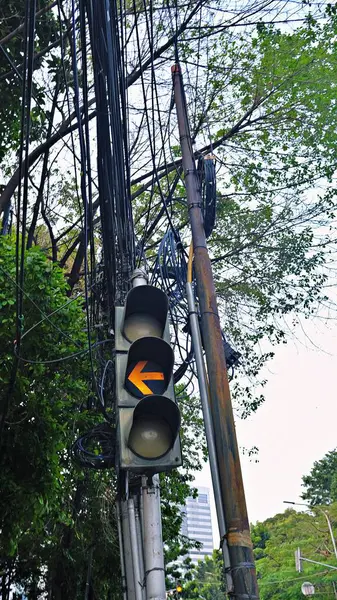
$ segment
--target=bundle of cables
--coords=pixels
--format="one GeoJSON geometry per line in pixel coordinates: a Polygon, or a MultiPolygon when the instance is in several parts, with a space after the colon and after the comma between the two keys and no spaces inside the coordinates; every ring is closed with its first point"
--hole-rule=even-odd
{"type": "Polygon", "coordinates": [[[74,459],[80,466],[95,469],[105,469],[115,467],[115,459],[116,437],[115,429],[105,422],[97,425],[88,432],[76,440],[72,448],[72,454],[74,459]]]}
{"type": "Polygon", "coordinates": [[[165,290],[169,297],[171,307],[179,303],[185,296],[185,289],[187,273],[187,265],[183,245],[178,232],[175,230],[169,229],[164,236],[159,246],[158,255],[155,267],[157,274],[161,279],[165,290]]]}
{"type": "Polygon", "coordinates": [[[216,175],[214,159],[213,155],[207,155],[206,157],[200,156],[198,160],[198,166],[197,168],[200,180],[202,199],[202,209],[206,239],[210,236],[214,228],[216,213],[216,175]]]}

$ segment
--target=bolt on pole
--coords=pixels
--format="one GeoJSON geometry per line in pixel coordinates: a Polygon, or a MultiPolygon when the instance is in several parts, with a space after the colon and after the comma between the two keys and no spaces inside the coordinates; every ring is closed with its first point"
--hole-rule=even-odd
{"type": "Polygon", "coordinates": [[[227,374],[226,363],[223,346],[211,262],[208,254],[201,210],[201,194],[199,181],[196,171],[188,120],[182,77],[179,65],[173,65],[172,70],[174,93],[182,153],[182,160],[194,249],[194,260],[200,307],[202,329],[210,387],[210,400],[223,507],[226,524],[226,536],[230,559],[234,591],[229,593],[230,597],[248,598],[252,600],[259,598],[255,566],[243,485],[239,454],[227,374]]]}

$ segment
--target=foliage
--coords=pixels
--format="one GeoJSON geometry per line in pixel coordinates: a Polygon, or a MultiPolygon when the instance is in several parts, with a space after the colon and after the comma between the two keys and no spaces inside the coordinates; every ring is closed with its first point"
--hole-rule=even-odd
{"type": "MultiPolygon", "coordinates": [[[[239,376],[233,380],[232,390],[237,411],[244,419],[265,400],[260,390],[266,382],[258,377],[262,367],[273,355],[273,351],[260,351],[260,342],[267,340],[273,345],[286,342],[289,326],[313,315],[321,303],[326,303],[325,286],[332,271],[335,246],[334,210],[336,189],[331,185],[336,159],[335,117],[336,103],[336,55],[335,51],[336,11],[331,7],[313,9],[304,5],[300,7],[298,25],[292,29],[271,24],[276,9],[273,3],[256,7],[253,2],[234,24],[223,15],[221,7],[196,13],[189,24],[189,34],[180,33],[177,48],[186,80],[186,94],[197,152],[206,153],[211,141],[217,160],[217,223],[208,245],[214,262],[216,284],[225,333],[242,355],[239,376]],[[247,26],[250,14],[255,17],[258,10],[260,15],[258,26],[247,26]]],[[[164,117],[155,114],[154,82],[144,99],[137,91],[141,76],[138,67],[146,62],[145,81],[148,75],[147,15],[140,10],[136,20],[133,13],[138,7],[137,3],[128,6],[127,22],[130,56],[129,72],[138,74],[128,92],[131,106],[130,127],[131,146],[130,161],[136,234],[150,264],[156,260],[159,243],[168,226],[168,214],[162,205],[162,197],[170,197],[171,222],[187,244],[190,237],[184,185],[179,181],[171,199],[170,193],[179,163],[180,146],[175,143],[176,119],[170,103],[170,80],[166,72],[175,53],[173,41],[162,51],[162,41],[171,35],[172,17],[168,8],[167,19],[160,18],[164,7],[156,1],[153,7],[154,52],[158,57],[155,69],[167,94],[162,94],[162,113],[169,112],[171,138],[161,137],[165,128],[164,117]],[[135,55],[135,21],[139,23],[142,57],[135,55]],[[164,148],[150,161],[150,136],[155,147],[161,142],[164,148]],[[150,174],[154,166],[158,171],[159,180],[150,174]],[[144,108],[152,102],[152,115],[144,108]],[[162,169],[167,162],[168,172],[162,169]]],[[[54,236],[53,257],[67,267],[72,283],[77,282],[85,255],[80,245],[82,229],[80,193],[71,150],[74,138],[67,137],[63,153],[59,144],[51,151],[50,166],[46,180],[45,209],[35,230],[41,233],[41,221],[49,231],[42,241],[50,253],[49,237],[54,236]]],[[[51,10],[37,19],[37,50],[41,48],[43,35],[51,43],[57,35],[63,36],[63,65],[58,48],[51,48],[36,65],[35,88],[45,84],[41,90],[48,119],[58,76],[57,114],[64,120],[68,116],[66,108],[73,93],[71,54],[67,45],[69,22],[64,11],[56,16],[51,10]]],[[[23,8],[12,4],[4,10],[3,35],[19,22],[23,8]]],[[[11,39],[13,55],[17,55],[22,45],[21,34],[11,39]]],[[[29,198],[29,213],[36,205],[36,189],[32,186],[29,198]]],[[[6,116],[7,126],[19,128],[16,114],[6,116]]],[[[34,147],[44,141],[45,127],[31,141],[34,147]]],[[[37,188],[41,169],[36,165],[30,174],[37,188]]],[[[190,17],[177,6],[179,22],[190,17]]],[[[16,147],[14,142],[5,157],[14,165],[11,152],[16,147]]],[[[97,255],[101,256],[101,244],[94,233],[97,255]]],[[[6,79],[0,79],[0,88],[9,84],[6,79]]],[[[95,145],[94,133],[90,130],[92,149],[95,145]]],[[[16,86],[12,104],[20,90],[16,86]]],[[[277,17],[283,14],[278,6],[277,17]]],[[[34,237],[41,243],[41,234],[34,237]]],[[[5,88],[2,97],[9,96],[5,88]]]]}
{"type": "Polygon", "coordinates": [[[212,557],[206,556],[204,560],[200,561],[186,572],[181,580],[183,591],[181,597],[188,600],[224,600],[226,587],[223,572],[223,561],[221,552],[214,549],[212,557]]]}
{"type": "Polygon", "coordinates": [[[310,474],[302,477],[302,485],[306,488],[301,497],[312,506],[326,504],[330,504],[337,501],[337,450],[332,450],[325,455],[321,460],[315,462],[311,470],[310,474]]]}
{"type": "MultiPolygon", "coordinates": [[[[90,553],[93,548],[91,593],[93,598],[118,598],[119,552],[115,513],[116,486],[114,472],[80,471],[72,462],[69,450],[76,436],[100,419],[96,413],[87,409],[90,386],[87,353],[81,354],[87,347],[85,315],[81,298],[69,300],[63,271],[49,260],[43,251],[35,246],[25,254],[24,300],[23,311],[24,317],[19,367],[2,438],[0,480],[1,492],[0,507],[0,557],[3,581],[8,589],[2,593],[3,600],[7,599],[10,584],[15,585],[32,599],[49,590],[53,598],[82,598],[90,553]],[[48,363],[59,358],[68,358],[64,361],[48,363]]],[[[168,560],[174,559],[191,544],[180,536],[180,507],[191,492],[192,472],[201,467],[200,458],[206,456],[204,434],[198,398],[189,398],[182,386],[178,386],[177,393],[180,397],[183,430],[182,445],[185,457],[184,468],[162,476],[163,524],[168,560]]],[[[3,401],[9,385],[13,362],[13,342],[16,336],[15,301],[15,239],[4,235],[0,240],[0,324],[1,358],[0,378],[3,401]]]]}
{"type": "Polygon", "coordinates": [[[267,338],[272,345],[286,342],[289,320],[294,326],[301,317],[309,318],[321,303],[326,303],[324,288],[329,273],[324,264],[329,255],[334,253],[335,239],[333,221],[336,202],[335,191],[329,186],[336,161],[336,145],[332,135],[336,98],[336,88],[332,85],[337,69],[336,57],[333,50],[336,22],[332,19],[326,23],[308,21],[289,34],[275,27],[261,25],[254,36],[242,36],[239,40],[225,31],[212,47],[210,80],[217,92],[210,118],[216,131],[216,123],[221,123],[215,134],[215,140],[224,140],[218,151],[221,162],[217,224],[209,243],[214,258],[217,289],[222,302],[225,329],[242,355],[241,367],[247,378],[235,380],[233,391],[243,416],[258,407],[264,397],[252,397],[249,387],[253,388],[262,365],[274,354],[256,352],[259,342],[267,338]],[[251,111],[239,130],[235,130],[235,122],[247,111],[251,111]],[[222,77],[223,60],[229,76],[222,77]],[[234,63],[240,63],[240,69],[233,68],[234,63]]]}
{"type": "MultiPolygon", "coordinates": [[[[19,148],[20,140],[20,121],[22,86],[22,61],[24,46],[24,28],[20,32],[7,41],[0,55],[0,93],[2,99],[0,109],[0,164],[7,153],[11,153],[19,148]]],[[[56,29],[52,11],[48,11],[41,15],[37,22],[36,28],[34,69],[40,69],[43,63],[43,57],[39,53],[56,40],[56,29]]],[[[2,3],[0,10],[0,40],[4,39],[22,24],[24,20],[24,3],[18,0],[2,3]]],[[[43,131],[46,119],[45,108],[45,93],[42,85],[34,84],[34,92],[35,105],[32,110],[32,140],[39,139],[43,131]]],[[[50,4],[48,0],[39,0],[39,10],[50,4]]]]}
{"type": "MultiPolygon", "coordinates": [[[[298,547],[300,547],[301,555],[306,558],[326,564],[335,565],[335,558],[326,519],[317,508],[312,514],[300,513],[290,509],[267,520],[252,526],[251,530],[257,569],[261,600],[300,600],[303,596],[301,592],[301,586],[304,581],[309,581],[313,583],[320,597],[328,600],[333,597],[333,590],[332,583],[335,579],[334,571],[302,561],[303,573],[296,573],[294,554],[298,547]]],[[[329,512],[332,523],[336,523],[337,515],[337,503],[329,506],[329,512]]]]}
{"type": "MultiPolygon", "coordinates": [[[[83,331],[84,321],[82,308],[79,299],[69,303],[66,296],[67,286],[61,269],[51,263],[37,246],[26,254],[25,265],[23,341],[20,350],[19,366],[6,420],[4,435],[2,441],[1,494],[1,548],[5,556],[14,556],[23,533],[32,526],[38,534],[43,529],[46,515],[58,509],[59,492],[64,484],[64,452],[73,428],[74,413],[85,399],[87,392],[83,356],[68,362],[44,364],[45,360],[53,360],[71,355],[86,348],[86,337],[83,331]],[[55,316],[47,319],[46,315],[55,312],[55,316]]],[[[13,366],[13,344],[16,337],[16,321],[13,306],[15,302],[15,242],[3,236],[0,240],[0,274],[1,286],[0,301],[1,305],[0,320],[1,358],[0,379],[3,402],[9,388],[13,366]]]]}
{"type": "MultiPolygon", "coordinates": [[[[311,317],[321,303],[326,303],[325,286],[334,266],[336,193],[333,181],[336,159],[336,11],[334,6],[316,10],[300,5],[300,25],[279,28],[270,22],[284,13],[278,2],[249,3],[240,15],[236,7],[234,21],[219,2],[212,10],[201,1],[199,10],[187,21],[198,4],[178,5],[174,20],[169,7],[158,1],[153,2],[152,43],[148,43],[148,11],[139,3],[127,2],[126,68],[134,83],[129,86],[130,164],[137,241],[150,266],[155,267],[161,238],[172,223],[186,247],[190,240],[185,188],[179,180],[173,194],[169,193],[180,165],[176,118],[172,109],[169,68],[177,53],[181,61],[196,154],[213,151],[217,161],[217,224],[209,241],[223,328],[241,354],[241,365],[232,383],[236,411],[245,418],[264,401],[258,372],[273,353],[260,351],[260,342],[285,343],[288,323],[311,317]],[[172,38],[173,21],[189,26],[172,38]],[[156,77],[160,84],[160,109],[156,110],[156,77]],[[143,66],[145,97],[139,93],[143,66]],[[136,50],[137,24],[142,57],[136,50]]],[[[116,491],[114,475],[80,471],[70,462],[69,449],[76,435],[98,420],[98,415],[88,410],[92,393],[92,376],[86,354],[49,365],[44,361],[67,357],[88,347],[84,306],[78,298],[68,303],[69,288],[57,261],[68,271],[77,270],[71,280],[76,283],[82,272],[85,252],[79,179],[84,167],[77,168],[79,143],[72,103],[73,92],[69,2],[61,4],[37,18],[31,127],[31,147],[40,150],[39,158],[47,157],[46,176],[40,198],[41,160],[31,164],[28,195],[28,228],[36,209],[39,218],[33,228],[36,245],[25,256],[23,340],[15,387],[11,397],[2,444],[0,483],[2,596],[8,597],[11,582],[18,584],[33,600],[46,591],[56,598],[82,598],[88,563],[93,548],[91,598],[116,597],[119,573],[113,505],[116,491]],[[54,98],[57,124],[67,122],[73,126],[72,135],[58,131],[48,157],[45,145],[54,98]],[[49,322],[44,315],[57,310],[49,322]]],[[[199,467],[205,450],[198,402],[179,389],[184,425],[182,438],[185,457],[184,469],[161,477],[166,561],[174,561],[190,542],[180,536],[180,506],[191,491],[192,471],[199,467]]],[[[308,553],[315,555],[307,517],[289,513],[252,528],[264,597],[271,597],[275,577],[282,590],[281,578],[292,574],[291,554],[296,543],[292,528],[308,553]],[[279,559],[280,577],[268,552],[279,559]]],[[[2,184],[16,168],[19,144],[22,84],[20,77],[24,40],[22,29],[6,43],[0,56],[0,156],[2,184]]],[[[14,371],[13,343],[17,335],[14,240],[7,237],[0,239],[0,335],[1,349],[0,384],[3,403],[14,371]]],[[[337,487],[329,459],[303,480],[307,488],[305,497],[313,504],[335,500],[337,487]]],[[[24,3],[12,0],[0,8],[0,39],[24,23],[24,3]]],[[[92,179],[94,221],[89,263],[91,283],[96,282],[95,258],[101,260],[101,250],[95,164],[92,179]]],[[[214,555],[207,567],[196,567],[205,597],[219,593],[205,571],[218,572],[220,556],[214,555]]],[[[200,592],[191,579],[187,585],[192,598],[200,592]]],[[[92,72],[89,58],[89,99],[92,103],[92,72]]],[[[89,130],[93,156],[96,150],[94,132],[89,130]]],[[[78,60],[83,41],[77,28],[78,60]]],[[[38,11],[47,5],[47,0],[38,0],[38,11]]],[[[79,86],[84,83],[79,63],[79,86]]],[[[79,89],[79,97],[84,99],[87,90],[79,89]]]]}
{"type": "MultiPolygon", "coordinates": [[[[196,149],[209,148],[211,139],[217,166],[217,224],[208,242],[214,269],[216,287],[224,331],[241,355],[240,365],[231,387],[236,410],[244,419],[265,400],[261,390],[266,382],[258,376],[262,367],[274,354],[271,347],[287,341],[289,331],[303,318],[312,318],[321,305],[323,312],[330,302],[326,294],[327,281],[335,269],[336,234],[334,220],[336,201],[335,187],[331,184],[336,162],[336,142],[334,124],[337,97],[334,83],[337,68],[335,48],[336,18],[331,13],[329,18],[306,18],[293,30],[262,23],[254,30],[248,29],[239,34],[235,28],[225,27],[204,41],[208,49],[198,55],[201,64],[206,64],[205,71],[190,66],[193,47],[199,33],[195,26],[195,37],[179,45],[184,73],[192,130],[200,118],[203,124],[195,138],[196,149]],[[190,83],[197,76],[198,90],[194,92],[190,83]],[[261,344],[267,341],[269,351],[261,351],[261,344]]],[[[136,233],[142,238],[144,229],[156,219],[160,202],[159,190],[154,187],[140,193],[139,177],[133,189],[135,196],[136,233]]],[[[173,220],[184,241],[190,239],[184,186],[178,183],[173,198],[173,220]]],[[[147,259],[155,260],[159,242],[168,224],[163,217],[148,240],[147,259]]],[[[179,158],[180,146],[170,142],[171,158],[179,158]]],[[[168,176],[161,185],[161,193],[167,196],[168,176]]]]}

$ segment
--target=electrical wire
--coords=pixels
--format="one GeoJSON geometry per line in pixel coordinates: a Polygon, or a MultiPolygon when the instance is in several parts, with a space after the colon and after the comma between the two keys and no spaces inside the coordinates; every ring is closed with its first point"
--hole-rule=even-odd
{"type": "Polygon", "coordinates": [[[93,344],[87,348],[72,354],[54,359],[48,360],[41,360],[43,361],[29,359],[29,358],[19,355],[18,351],[18,347],[16,343],[14,343],[14,353],[17,358],[21,361],[28,364],[37,365],[44,365],[55,364],[61,362],[67,361],[78,356],[82,356],[87,353],[92,352],[92,348],[93,349],[103,344],[108,343],[113,343],[113,340],[107,339],[108,340],[99,341],[93,344]]]}
{"type": "Polygon", "coordinates": [[[71,451],[73,458],[83,468],[103,469],[111,468],[115,466],[116,438],[116,430],[107,423],[100,423],[94,427],[88,432],[77,439],[73,445],[71,451]]]}

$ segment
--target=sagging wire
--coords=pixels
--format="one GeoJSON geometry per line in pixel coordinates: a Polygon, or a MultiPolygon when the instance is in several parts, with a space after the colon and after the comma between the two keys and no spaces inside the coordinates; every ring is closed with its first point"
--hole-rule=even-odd
{"type": "Polygon", "coordinates": [[[183,249],[183,245],[178,233],[169,229],[160,243],[158,251],[158,258],[157,267],[159,271],[161,279],[167,291],[171,305],[175,305],[185,298],[185,284],[187,273],[187,268],[185,255],[183,249]]]}
{"type": "MultiPolygon", "coordinates": [[[[138,53],[141,83],[142,92],[144,103],[144,110],[146,117],[146,123],[148,134],[151,158],[153,166],[153,177],[158,188],[159,195],[161,196],[167,219],[173,231],[174,229],[174,225],[168,210],[164,194],[161,185],[156,162],[155,149],[155,136],[151,135],[151,127],[147,104],[147,98],[143,70],[143,65],[141,55],[141,48],[138,24],[137,21],[135,29],[137,49],[138,53]]],[[[152,93],[152,101],[154,104],[153,92],[157,93],[156,94],[157,103],[158,105],[157,87],[154,71],[154,57],[151,52],[151,75],[153,88],[152,93]]],[[[162,142],[161,147],[161,153],[164,153],[165,144],[165,140],[163,136],[163,129],[160,116],[159,104],[157,108],[159,123],[159,130],[162,142]]],[[[149,26],[146,6],[145,8],[146,24],[148,39],[151,49],[151,36],[149,32],[149,26]]],[[[135,0],[133,0],[133,6],[135,14],[137,14],[135,0]]],[[[166,131],[167,136],[168,124],[167,122],[166,131]]]]}
{"type": "Polygon", "coordinates": [[[28,188],[29,164],[28,160],[30,135],[31,115],[32,85],[33,74],[34,44],[36,4],[35,0],[32,1],[26,0],[26,12],[24,62],[22,106],[21,119],[20,149],[19,160],[19,182],[18,192],[16,246],[17,264],[16,274],[19,287],[17,287],[17,343],[20,344],[23,327],[23,303],[24,273],[25,239],[28,204],[28,188]],[[19,260],[20,233],[21,193],[22,194],[21,240],[21,253],[19,260]],[[23,170],[23,195],[21,189],[22,168],[23,170]]]}
{"type": "MultiPolygon", "coordinates": [[[[108,313],[113,317],[115,304],[122,302],[128,287],[130,277],[135,265],[135,240],[132,215],[128,158],[128,133],[126,129],[125,68],[123,53],[119,44],[117,8],[108,3],[98,4],[89,0],[86,5],[92,56],[97,114],[97,136],[98,170],[100,213],[103,237],[103,254],[105,281],[108,301],[108,313]]],[[[113,425],[114,414],[108,415],[106,411],[105,393],[106,381],[111,385],[111,375],[114,359],[111,352],[108,361],[101,361],[103,372],[99,383],[95,380],[96,391],[100,401],[99,407],[107,422],[96,425],[88,432],[78,438],[72,448],[72,456],[81,466],[98,469],[110,468],[115,465],[115,429],[113,425]]],[[[84,13],[84,3],[80,2],[82,13],[80,20],[82,45],[83,50],[86,32],[84,13]]],[[[89,226],[93,219],[89,214],[89,226]]],[[[86,57],[82,57],[82,62],[86,63],[86,57]]],[[[89,139],[87,129],[85,138],[89,139]]],[[[113,337],[107,341],[114,342],[113,337]]]]}
{"type": "Polygon", "coordinates": [[[81,1],[79,5],[80,15],[80,35],[82,46],[82,64],[84,115],[84,119],[85,135],[83,131],[81,113],[79,91],[79,80],[77,62],[77,54],[75,18],[75,1],[72,0],[72,63],[74,83],[74,102],[79,134],[81,167],[80,180],[81,193],[84,211],[84,276],[85,298],[85,307],[87,326],[88,349],[92,381],[98,397],[101,402],[93,361],[91,331],[90,304],[88,280],[88,259],[89,227],[90,229],[90,235],[91,257],[93,253],[92,210],[92,189],[90,183],[91,164],[90,161],[90,145],[88,125],[87,119],[88,115],[87,80],[87,64],[85,48],[85,39],[86,33],[84,8],[81,1]],[[87,194],[87,187],[89,196],[87,194]]]}

